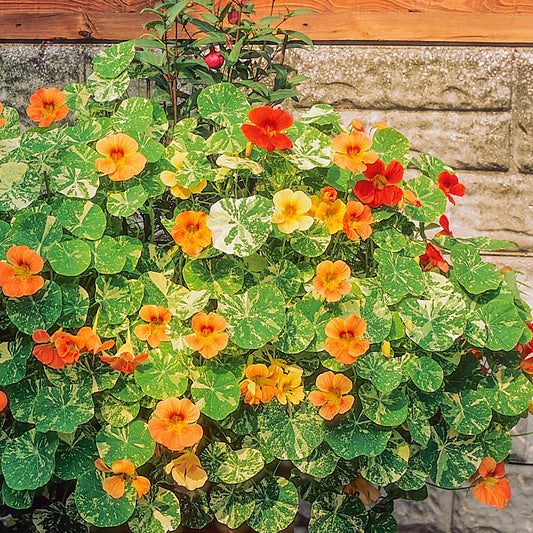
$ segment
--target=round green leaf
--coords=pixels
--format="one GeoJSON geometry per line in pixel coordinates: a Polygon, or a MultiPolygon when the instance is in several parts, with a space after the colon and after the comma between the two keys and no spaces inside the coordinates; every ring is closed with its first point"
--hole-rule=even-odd
{"type": "Polygon", "coordinates": [[[377,152],[383,160],[387,164],[393,160],[400,162],[403,166],[407,166],[409,159],[409,142],[406,137],[393,128],[384,128],[375,132],[373,139],[372,150],[377,152]]]}
{"type": "Polygon", "coordinates": [[[78,480],[75,491],[75,499],[78,510],[83,519],[92,524],[98,527],[111,527],[118,526],[126,522],[130,517],[134,511],[136,499],[136,491],[131,483],[125,482],[125,491],[123,496],[119,498],[114,498],[104,491],[102,484],[106,476],[103,472],[97,471],[95,472],[88,472],[81,476],[78,480]]]}
{"type": "Polygon", "coordinates": [[[130,78],[127,72],[123,72],[116,77],[107,79],[102,77],[95,73],[91,74],[87,79],[86,87],[89,92],[94,98],[95,102],[111,102],[121,97],[125,93],[129,86],[130,82],[130,78]]]}
{"type": "Polygon", "coordinates": [[[368,519],[368,515],[364,505],[359,498],[344,494],[326,493],[320,495],[313,503],[311,509],[311,518],[309,524],[309,533],[341,532],[344,533],[364,533],[368,519]]]}
{"type": "Polygon", "coordinates": [[[241,393],[237,377],[223,368],[213,368],[200,372],[199,376],[194,381],[191,387],[191,393],[195,403],[205,415],[215,420],[221,420],[237,409],[241,393]]]}
{"type": "Polygon", "coordinates": [[[392,322],[392,315],[384,299],[383,291],[379,285],[371,283],[370,280],[364,280],[359,284],[359,288],[365,297],[360,302],[360,316],[365,320],[367,327],[364,336],[370,343],[374,343],[381,342],[386,339],[391,330],[392,322]]]}
{"type": "Polygon", "coordinates": [[[212,234],[213,246],[217,249],[228,254],[234,254],[241,257],[248,256],[260,249],[267,239],[272,229],[271,219],[274,211],[272,200],[258,196],[237,199],[225,198],[220,200],[211,206],[209,215],[206,223],[212,234]]]}
{"type": "Polygon", "coordinates": [[[151,437],[146,423],[141,420],[136,420],[128,425],[120,428],[109,426],[102,428],[98,433],[96,437],[96,444],[100,456],[109,467],[116,461],[121,460],[129,460],[137,467],[141,466],[147,462],[153,455],[155,447],[155,443],[151,437]]]}
{"type": "Polygon", "coordinates": [[[95,256],[95,267],[98,272],[102,274],[115,274],[122,271],[126,262],[126,256],[122,252],[120,243],[115,239],[107,235],[104,235],[101,240],[95,242],[95,246],[94,250],[95,256]]]}
{"type": "Polygon", "coordinates": [[[246,293],[237,295],[222,295],[219,299],[218,313],[226,319],[232,341],[240,347],[248,349],[256,349],[263,346],[274,338],[282,329],[285,323],[285,300],[279,290],[272,286],[264,285],[256,285],[249,289],[246,293]]]}
{"type": "Polygon", "coordinates": [[[183,187],[190,188],[200,184],[203,179],[210,181],[214,181],[217,177],[216,170],[212,168],[211,164],[204,153],[196,152],[189,152],[185,157],[180,167],[176,172],[174,177],[176,182],[183,187]]]}
{"type": "Polygon", "coordinates": [[[54,324],[61,314],[62,306],[62,295],[61,290],[55,282],[46,282],[44,287],[34,295],[15,299],[9,299],[6,304],[6,311],[12,323],[22,332],[28,335],[32,335],[35,330],[40,329],[47,330],[54,324]]]}
{"type": "Polygon", "coordinates": [[[13,341],[0,343],[0,386],[8,385],[19,382],[26,375],[26,362],[32,353],[33,345],[30,339],[24,336],[17,336],[13,341]]]}
{"type": "Polygon", "coordinates": [[[42,432],[51,431],[56,431],[64,433],[71,433],[80,425],[88,421],[93,417],[94,409],[90,388],[81,387],[75,384],[65,385],[58,387],[45,387],[41,388],[35,400],[34,407],[34,420],[37,430],[42,432]]]}
{"type": "Polygon", "coordinates": [[[471,294],[479,294],[490,290],[494,290],[498,288],[503,278],[495,266],[484,262],[477,251],[474,247],[461,244],[457,244],[452,247],[451,254],[451,259],[456,276],[457,281],[471,294]]]}
{"type": "Polygon", "coordinates": [[[100,206],[89,201],[80,200],[72,198],[66,198],[57,212],[57,218],[63,227],[77,237],[92,240],[97,240],[101,238],[106,227],[106,218],[100,206]]]}
{"type": "Polygon", "coordinates": [[[38,174],[31,171],[26,163],[20,162],[8,162],[0,165],[0,211],[6,211],[22,209],[26,207],[38,198],[42,181],[42,177],[38,174]]]}
{"type": "Polygon", "coordinates": [[[2,483],[2,494],[3,504],[13,509],[28,509],[32,506],[36,490],[15,490],[10,488],[6,483],[2,483]]]}
{"type": "Polygon", "coordinates": [[[148,128],[151,124],[153,119],[153,108],[149,99],[141,97],[134,97],[123,100],[115,114],[110,118],[116,130],[132,130],[135,132],[142,132],[148,128]]]}
{"type": "Polygon", "coordinates": [[[61,225],[54,216],[47,216],[45,213],[34,213],[25,218],[21,223],[16,226],[14,236],[14,244],[19,245],[25,245],[42,256],[44,256],[51,246],[61,240],[63,234],[61,225]]]}
{"type": "Polygon", "coordinates": [[[404,393],[399,390],[394,390],[390,392],[381,392],[369,383],[363,383],[359,389],[358,394],[361,400],[364,414],[371,420],[376,423],[385,426],[397,426],[403,423],[407,417],[408,411],[407,407],[408,405],[407,398],[404,393]]]}
{"type": "Polygon", "coordinates": [[[255,507],[251,516],[248,520],[248,525],[257,531],[264,533],[276,533],[288,527],[294,519],[298,510],[299,498],[298,493],[294,485],[288,480],[282,477],[269,476],[261,480],[254,488],[254,493],[255,507]]]}
{"type": "Polygon", "coordinates": [[[332,154],[330,137],[314,127],[307,127],[304,131],[299,134],[293,144],[293,147],[288,154],[288,159],[298,168],[304,170],[310,170],[317,167],[327,167],[331,165],[332,154]]]}
{"type": "Polygon", "coordinates": [[[134,314],[140,307],[143,294],[143,285],[142,280],[128,280],[122,276],[115,275],[113,276],[101,276],[96,279],[95,284],[95,299],[102,307],[102,319],[111,324],[121,324],[130,315],[134,314]],[[138,291],[140,287],[140,300],[138,291]]]}
{"type": "Polygon", "coordinates": [[[471,390],[467,390],[457,393],[443,392],[440,407],[444,420],[454,429],[462,434],[469,435],[477,435],[486,429],[490,424],[492,417],[492,410],[486,399],[478,392],[471,390]]]}
{"type": "Polygon", "coordinates": [[[58,438],[56,433],[39,433],[34,428],[14,439],[7,441],[2,456],[1,463],[5,481],[9,487],[16,490],[35,489],[44,485],[50,480],[55,468],[55,455],[58,445],[58,438]]]}
{"type": "Polygon", "coordinates": [[[315,336],[315,332],[312,323],[308,320],[304,314],[296,309],[288,309],[285,325],[275,341],[272,344],[282,352],[288,354],[292,354],[301,352],[307,348],[312,340],[315,336]]]}
{"type": "Polygon", "coordinates": [[[205,88],[197,97],[198,111],[202,117],[212,120],[217,124],[226,127],[236,124],[242,124],[245,120],[249,107],[246,97],[234,84],[222,82],[224,83],[216,83],[205,88]]]}
{"type": "MultiPolygon", "coordinates": [[[[237,154],[241,152],[246,148],[247,140],[242,132],[239,125],[236,124],[224,129],[214,132],[207,140],[206,145],[206,154],[237,154]]],[[[219,165],[221,164],[217,161],[219,165]]]]}
{"type": "Polygon", "coordinates": [[[375,425],[372,421],[365,419],[361,419],[357,420],[351,416],[344,417],[334,426],[328,427],[325,436],[325,440],[336,454],[345,459],[351,460],[360,455],[369,456],[376,456],[382,453],[386,446],[391,436],[391,430],[387,428],[375,425]]]}
{"type": "Polygon", "coordinates": [[[71,284],[67,283],[62,283],[61,287],[62,297],[62,311],[59,322],[63,328],[80,328],[85,325],[90,303],[88,292],[76,282],[71,284]]]}
{"type": "MultiPolygon", "coordinates": [[[[328,476],[333,473],[338,462],[338,458],[332,451],[328,444],[323,443],[307,457],[300,460],[294,460],[293,463],[300,471],[313,477],[322,478],[328,476]]],[[[326,443],[328,434],[326,432],[326,443]]]]}
{"type": "Polygon", "coordinates": [[[141,185],[136,185],[129,188],[125,192],[109,193],[107,195],[107,208],[110,214],[119,217],[128,217],[135,213],[144,203],[148,197],[148,194],[141,185]]]}
{"type": "Polygon", "coordinates": [[[34,402],[37,395],[45,380],[39,378],[34,374],[30,374],[20,381],[13,385],[6,387],[6,393],[9,399],[9,405],[11,413],[14,419],[18,421],[33,424],[33,414],[34,402]]]}
{"type": "Polygon", "coordinates": [[[443,379],[443,371],[439,364],[428,356],[416,357],[411,358],[408,363],[406,368],[413,383],[420,389],[426,392],[434,392],[441,386],[443,379]]]}
{"type": "Polygon", "coordinates": [[[533,386],[520,370],[516,369],[506,368],[492,373],[489,378],[488,383],[483,390],[483,393],[487,399],[491,407],[497,412],[508,416],[517,415],[523,412],[528,408],[533,392],[533,386]]]}
{"type": "Polygon", "coordinates": [[[91,251],[88,245],[83,241],[74,239],[53,244],[49,249],[47,255],[47,259],[54,271],[61,275],[68,276],[78,276],[87,270],[91,263],[91,251]]]}
{"type": "Polygon", "coordinates": [[[264,460],[260,451],[252,448],[243,448],[243,449],[232,451],[227,453],[219,467],[218,476],[221,481],[228,484],[235,484],[244,482],[253,477],[263,469],[264,464],[264,460]]]}
{"type": "Polygon", "coordinates": [[[40,533],[87,533],[87,525],[80,516],[76,508],[73,495],[67,499],[66,504],[57,501],[50,504],[45,509],[35,509],[32,514],[32,521],[36,530],[40,533]]]}
{"type": "Polygon", "coordinates": [[[138,501],[135,510],[128,522],[129,527],[133,533],[169,533],[179,528],[181,521],[180,504],[178,499],[175,494],[160,487],[158,491],[149,499],[143,498],[138,501]]]}
{"type": "Polygon", "coordinates": [[[201,529],[207,525],[214,519],[207,500],[207,494],[203,491],[197,490],[195,491],[191,491],[179,492],[177,495],[179,500],[182,517],[182,522],[183,526],[190,527],[194,529],[201,529]]]}
{"type": "Polygon", "coordinates": [[[216,298],[224,294],[232,295],[239,291],[242,287],[244,278],[244,272],[240,264],[228,257],[223,257],[212,259],[201,259],[188,262],[183,268],[183,276],[186,284],[192,290],[208,290],[211,298],[216,298]]]}
{"type": "Polygon", "coordinates": [[[94,72],[104,78],[115,78],[125,70],[134,58],[135,54],[134,43],[130,41],[126,41],[108,47],[93,58],[93,62],[94,72]]]}
{"type": "Polygon", "coordinates": [[[389,359],[379,352],[370,352],[358,358],[355,367],[358,375],[363,378],[370,380],[377,389],[382,392],[390,392],[397,388],[406,379],[402,372],[402,368],[401,359],[393,357],[389,359]]]}
{"type": "Polygon", "coordinates": [[[133,402],[139,400],[143,397],[144,393],[135,380],[133,373],[120,373],[119,377],[114,387],[109,392],[116,398],[125,402],[133,402]]]}
{"type": "Polygon", "coordinates": [[[109,393],[105,393],[95,398],[95,404],[97,408],[96,414],[103,424],[106,422],[112,426],[119,427],[125,426],[135,419],[140,409],[140,405],[139,401],[129,402],[125,402],[116,398],[109,393]]]}
{"type": "Polygon", "coordinates": [[[304,231],[298,230],[291,234],[290,243],[292,249],[296,252],[307,257],[316,257],[324,253],[330,242],[331,238],[330,232],[326,224],[319,220],[315,220],[313,224],[308,230],[304,231]]]}
{"type": "Polygon", "coordinates": [[[271,266],[261,272],[260,276],[262,283],[275,285],[279,289],[286,298],[290,298],[296,295],[300,288],[302,275],[300,269],[290,261],[286,260],[282,260],[271,266]]]}
{"type": "Polygon", "coordinates": [[[416,178],[412,179],[407,182],[407,189],[411,190],[420,201],[422,205],[419,207],[406,203],[405,208],[406,215],[413,220],[429,223],[434,222],[445,213],[447,205],[447,198],[443,191],[437,188],[433,180],[425,176],[421,176],[416,178]]]}
{"type": "Polygon", "coordinates": [[[497,463],[505,460],[511,451],[513,443],[513,440],[507,428],[493,421],[487,430],[478,435],[478,441],[483,448],[485,457],[492,457],[497,463]]]}
{"type": "Polygon", "coordinates": [[[253,492],[251,487],[245,487],[219,484],[213,488],[210,494],[210,507],[219,522],[226,525],[231,529],[235,529],[242,525],[251,515],[254,509],[255,505],[253,492]]]}
{"type": "Polygon", "coordinates": [[[91,471],[94,467],[94,462],[98,457],[98,453],[95,445],[93,441],[87,438],[78,438],[72,442],[68,442],[63,440],[59,440],[59,445],[56,453],[55,464],[56,464],[54,474],[63,480],[67,480],[76,479],[86,472],[91,471]]]}

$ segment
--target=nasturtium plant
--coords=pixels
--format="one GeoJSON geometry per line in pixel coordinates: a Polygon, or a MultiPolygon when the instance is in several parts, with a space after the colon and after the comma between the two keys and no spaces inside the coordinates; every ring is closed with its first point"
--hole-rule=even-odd
{"type": "Polygon", "coordinates": [[[277,533],[291,526],[303,499],[311,504],[309,532],[393,533],[396,529],[392,506],[397,497],[423,499],[427,481],[445,489],[468,488],[483,502],[502,508],[511,496],[503,465],[511,450],[510,430],[531,410],[533,359],[531,311],[523,299],[517,273],[485,262],[481,253],[513,246],[487,237],[454,238],[444,211],[466,190],[451,168],[426,153],[411,160],[407,137],[382,122],[366,130],[357,118],[345,127],[338,112],[326,104],[317,105],[296,120],[275,104],[298,96],[299,77],[282,64],[286,49],[311,44],[304,35],[280,28],[280,23],[302,10],[253,22],[251,4],[233,1],[214,10],[211,1],[156,3],[144,39],[111,45],[95,57],[88,83],[38,90],[27,111],[35,126],[21,133],[18,111],[0,107],[0,456],[3,508],[18,531],[77,531],[126,525],[134,533],[169,533],[183,527],[201,529],[214,520],[232,529],[244,526],[258,533],[277,533]],[[202,36],[177,41],[170,37],[173,24],[197,28],[202,36]],[[147,94],[126,94],[131,81],[142,80],[147,94]],[[409,180],[403,172],[411,163],[415,173],[409,180]]]}

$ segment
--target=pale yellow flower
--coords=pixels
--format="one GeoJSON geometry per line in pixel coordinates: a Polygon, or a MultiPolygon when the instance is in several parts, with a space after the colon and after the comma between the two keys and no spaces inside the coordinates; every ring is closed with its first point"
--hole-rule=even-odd
{"type": "Polygon", "coordinates": [[[294,192],[289,189],[284,189],[276,193],[273,198],[275,208],[275,212],[271,222],[278,224],[278,228],[280,232],[289,234],[297,230],[306,230],[310,228],[313,223],[313,218],[307,214],[312,206],[311,200],[306,194],[301,191],[294,192]]]}

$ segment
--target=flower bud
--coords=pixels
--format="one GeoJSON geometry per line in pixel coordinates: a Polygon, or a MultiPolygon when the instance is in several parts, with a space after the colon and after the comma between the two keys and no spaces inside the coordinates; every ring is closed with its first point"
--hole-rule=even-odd
{"type": "Polygon", "coordinates": [[[222,55],[215,51],[214,45],[210,45],[210,53],[205,56],[204,60],[207,66],[212,69],[217,69],[221,67],[224,62],[224,59],[222,55]]]}
{"type": "Polygon", "coordinates": [[[230,24],[234,24],[238,23],[240,16],[240,12],[233,6],[230,10],[227,16],[228,21],[230,24]]]}

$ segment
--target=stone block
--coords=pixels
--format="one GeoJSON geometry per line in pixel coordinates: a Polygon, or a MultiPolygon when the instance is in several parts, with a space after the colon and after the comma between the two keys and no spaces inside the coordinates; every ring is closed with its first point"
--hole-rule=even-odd
{"type": "Polygon", "coordinates": [[[515,51],[514,72],[513,112],[515,119],[514,130],[514,158],[518,169],[524,172],[533,172],[533,87],[531,83],[533,76],[533,50],[528,49],[519,49],[515,51]]]}
{"type": "MultiPolygon", "coordinates": [[[[513,446],[511,454],[511,461],[518,463],[533,464],[533,434],[530,435],[518,436],[513,437],[513,446]]],[[[510,433],[515,435],[529,433],[533,433],[533,417],[529,416],[527,418],[520,420],[519,424],[510,433]]]]}
{"type": "Polygon", "coordinates": [[[368,109],[501,110],[509,110],[511,106],[512,60],[513,50],[508,48],[421,46],[363,46],[347,45],[341,46],[319,45],[310,51],[291,50],[287,57],[288,63],[311,79],[300,86],[304,96],[299,104],[305,108],[320,102],[348,108],[352,107],[368,109]]]}
{"type": "Polygon", "coordinates": [[[507,506],[500,510],[496,508],[481,504],[471,493],[467,495],[465,491],[457,491],[453,493],[453,509],[451,533],[533,533],[533,508],[529,502],[533,480],[533,465],[524,465],[508,464],[506,468],[506,475],[511,485],[512,497],[507,506]]]}

